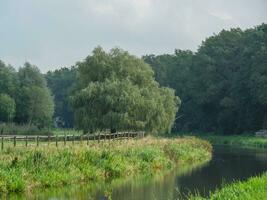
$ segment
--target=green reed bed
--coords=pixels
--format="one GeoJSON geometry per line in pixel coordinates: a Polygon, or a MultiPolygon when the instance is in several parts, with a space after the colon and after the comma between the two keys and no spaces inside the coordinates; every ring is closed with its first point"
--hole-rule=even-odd
{"type": "Polygon", "coordinates": [[[227,136],[214,135],[208,134],[210,135],[200,135],[200,137],[207,140],[213,144],[220,145],[238,145],[238,146],[262,148],[267,148],[267,137],[257,137],[253,135],[247,135],[241,136],[243,135],[237,136],[239,135],[227,136]]]}
{"type": "MultiPolygon", "coordinates": [[[[267,172],[261,176],[253,177],[246,181],[241,182],[241,181],[231,184],[225,185],[220,189],[216,190],[214,193],[210,194],[210,198],[204,198],[198,195],[190,197],[189,199],[194,200],[206,200],[204,199],[216,200],[267,200],[267,172]]],[[[201,139],[202,138],[207,140],[213,144],[218,145],[229,145],[243,147],[263,148],[267,148],[267,138],[261,137],[257,137],[253,135],[233,136],[225,136],[213,135],[209,134],[207,135],[201,135],[201,139]]]]}
{"type": "Polygon", "coordinates": [[[29,192],[35,188],[57,187],[77,183],[86,183],[118,179],[121,178],[135,176],[139,174],[151,176],[161,171],[170,169],[176,166],[190,164],[207,161],[211,158],[212,147],[208,142],[192,137],[178,139],[159,139],[151,137],[147,137],[139,140],[117,141],[96,142],[92,143],[88,146],[82,144],[73,146],[69,145],[65,147],[45,146],[26,148],[15,148],[9,147],[3,150],[0,154],[0,193],[18,192],[29,192]]]}
{"type": "Polygon", "coordinates": [[[206,199],[213,200],[266,200],[267,198],[267,174],[264,174],[263,176],[250,178],[248,181],[242,182],[237,182],[229,185],[225,185],[222,189],[218,190],[211,194],[209,198],[203,198],[199,196],[191,197],[190,196],[190,200],[208,200],[206,199]]]}

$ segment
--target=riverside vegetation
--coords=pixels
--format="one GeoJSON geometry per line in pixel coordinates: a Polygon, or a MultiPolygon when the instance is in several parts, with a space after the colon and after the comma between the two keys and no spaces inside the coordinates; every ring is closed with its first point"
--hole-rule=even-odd
{"type": "Polygon", "coordinates": [[[169,139],[161,139],[150,137],[137,140],[93,143],[88,147],[83,145],[71,146],[63,148],[50,147],[28,148],[8,148],[0,153],[0,193],[7,193],[14,192],[18,193],[25,192],[29,192],[35,188],[58,187],[82,182],[86,183],[90,182],[105,181],[128,177],[138,174],[152,176],[164,170],[173,169],[178,163],[178,166],[207,161],[211,158],[212,147],[208,142],[192,137],[169,139]]]}
{"type": "MultiPolygon", "coordinates": [[[[227,185],[220,190],[215,191],[208,199],[213,200],[230,200],[228,199],[235,200],[240,200],[238,199],[247,200],[263,200],[267,198],[267,173],[266,173],[260,177],[255,177],[251,178],[247,181],[243,182],[237,182],[233,184],[227,185]]],[[[203,198],[199,196],[189,198],[192,200],[205,200],[208,198],[203,198]]]]}
{"type": "MultiPolygon", "coordinates": [[[[204,200],[208,199],[213,200],[240,200],[238,199],[247,200],[262,200],[267,198],[267,172],[260,176],[253,177],[246,181],[239,181],[231,184],[223,185],[222,189],[218,189],[214,192],[210,194],[209,198],[204,198],[198,195],[194,195],[189,198],[191,200],[204,200]]],[[[249,147],[256,148],[267,148],[267,138],[258,137],[251,135],[242,136],[238,135],[232,136],[224,136],[209,134],[201,135],[201,138],[206,140],[213,144],[218,145],[228,145],[239,146],[247,148],[249,147]]]]}
{"type": "Polygon", "coordinates": [[[253,135],[241,135],[243,136],[238,135],[224,136],[209,134],[201,136],[201,138],[207,140],[213,144],[218,145],[236,145],[246,147],[267,148],[267,138],[261,137],[257,137],[253,135]]]}

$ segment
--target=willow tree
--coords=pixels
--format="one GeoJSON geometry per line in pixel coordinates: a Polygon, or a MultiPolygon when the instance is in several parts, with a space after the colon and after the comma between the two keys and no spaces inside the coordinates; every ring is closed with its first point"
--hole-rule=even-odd
{"type": "Polygon", "coordinates": [[[107,53],[99,46],[94,50],[92,55],[87,57],[83,62],[77,63],[78,71],[77,84],[72,97],[72,103],[74,111],[75,123],[76,128],[88,132],[93,132],[97,130],[109,130],[112,132],[130,130],[141,130],[153,133],[161,133],[170,132],[173,123],[180,104],[179,98],[174,95],[174,91],[168,88],[162,87],[155,81],[153,72],[150,66],[140,59],[131,55],[127,52],[117,48],[113,49],[107,53]]]}

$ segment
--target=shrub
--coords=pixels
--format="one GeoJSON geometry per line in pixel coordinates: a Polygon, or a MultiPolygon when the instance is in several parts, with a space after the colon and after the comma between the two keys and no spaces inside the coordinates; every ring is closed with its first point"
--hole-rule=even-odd
{"type": "Polygon", "coordinates": [[[0,134],[3,135],[51,135],[53,134],[49,131],[45,129],[39,129],[37,126],[33,125],[23,124],[25,125],[20,125],[13,123],[0,123],[0,134]]]}

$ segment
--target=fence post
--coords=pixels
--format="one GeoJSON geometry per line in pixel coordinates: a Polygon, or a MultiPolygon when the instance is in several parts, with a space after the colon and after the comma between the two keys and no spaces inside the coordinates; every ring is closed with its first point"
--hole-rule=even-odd
{"type": "Polygon", "coordinates": [[[66,133],[64,136],[64,146],[66,146],[66,133]]]}
{"type": "Polygon", "coordinates": [[[48,147],[50,143],[50,135],[48,135],[48,147]]]}
{"type": "Polygon", "coordinates": [[[75,139],[73,134],[72,141],[73,146],[74,144],[74,139],[75,139]]]}
{"type": "Polygon", "coordinates": [[[39,137],[38,135],[36,139],[37,143],[37,146],[39,146],[39,137]]]}
{"type": "Polygon", "coordinates": [[[98,143],[100,143],[100,133],[99,131],[98,138],[98,143]]]}
{"type": "Polygon", "coordinates": [[[58,147],[58,137],[57,134],[55,140],[56,138],[56,147],[58,147]]]}
{"type": "Polygon", "coordinates": [[[13,141],[13,146],[16,147],[16,136],[14,136],[13,141]]]}
{"type": "Polygon", "coordinates": [[[87,145],[89,145],[89,134],[87,134],[87,145]]]}
{"type": "Polygon", "coordinates": [[[25,143],[27,144],[25,144],[27,148],[28,144],[28,136],[25,137],[25,143]]]}
{"type": "Polygon", "coordinates": [[[1,140],[1,150],[5,149],[4,148],[4,137],[2,135],[1,140]]]}

